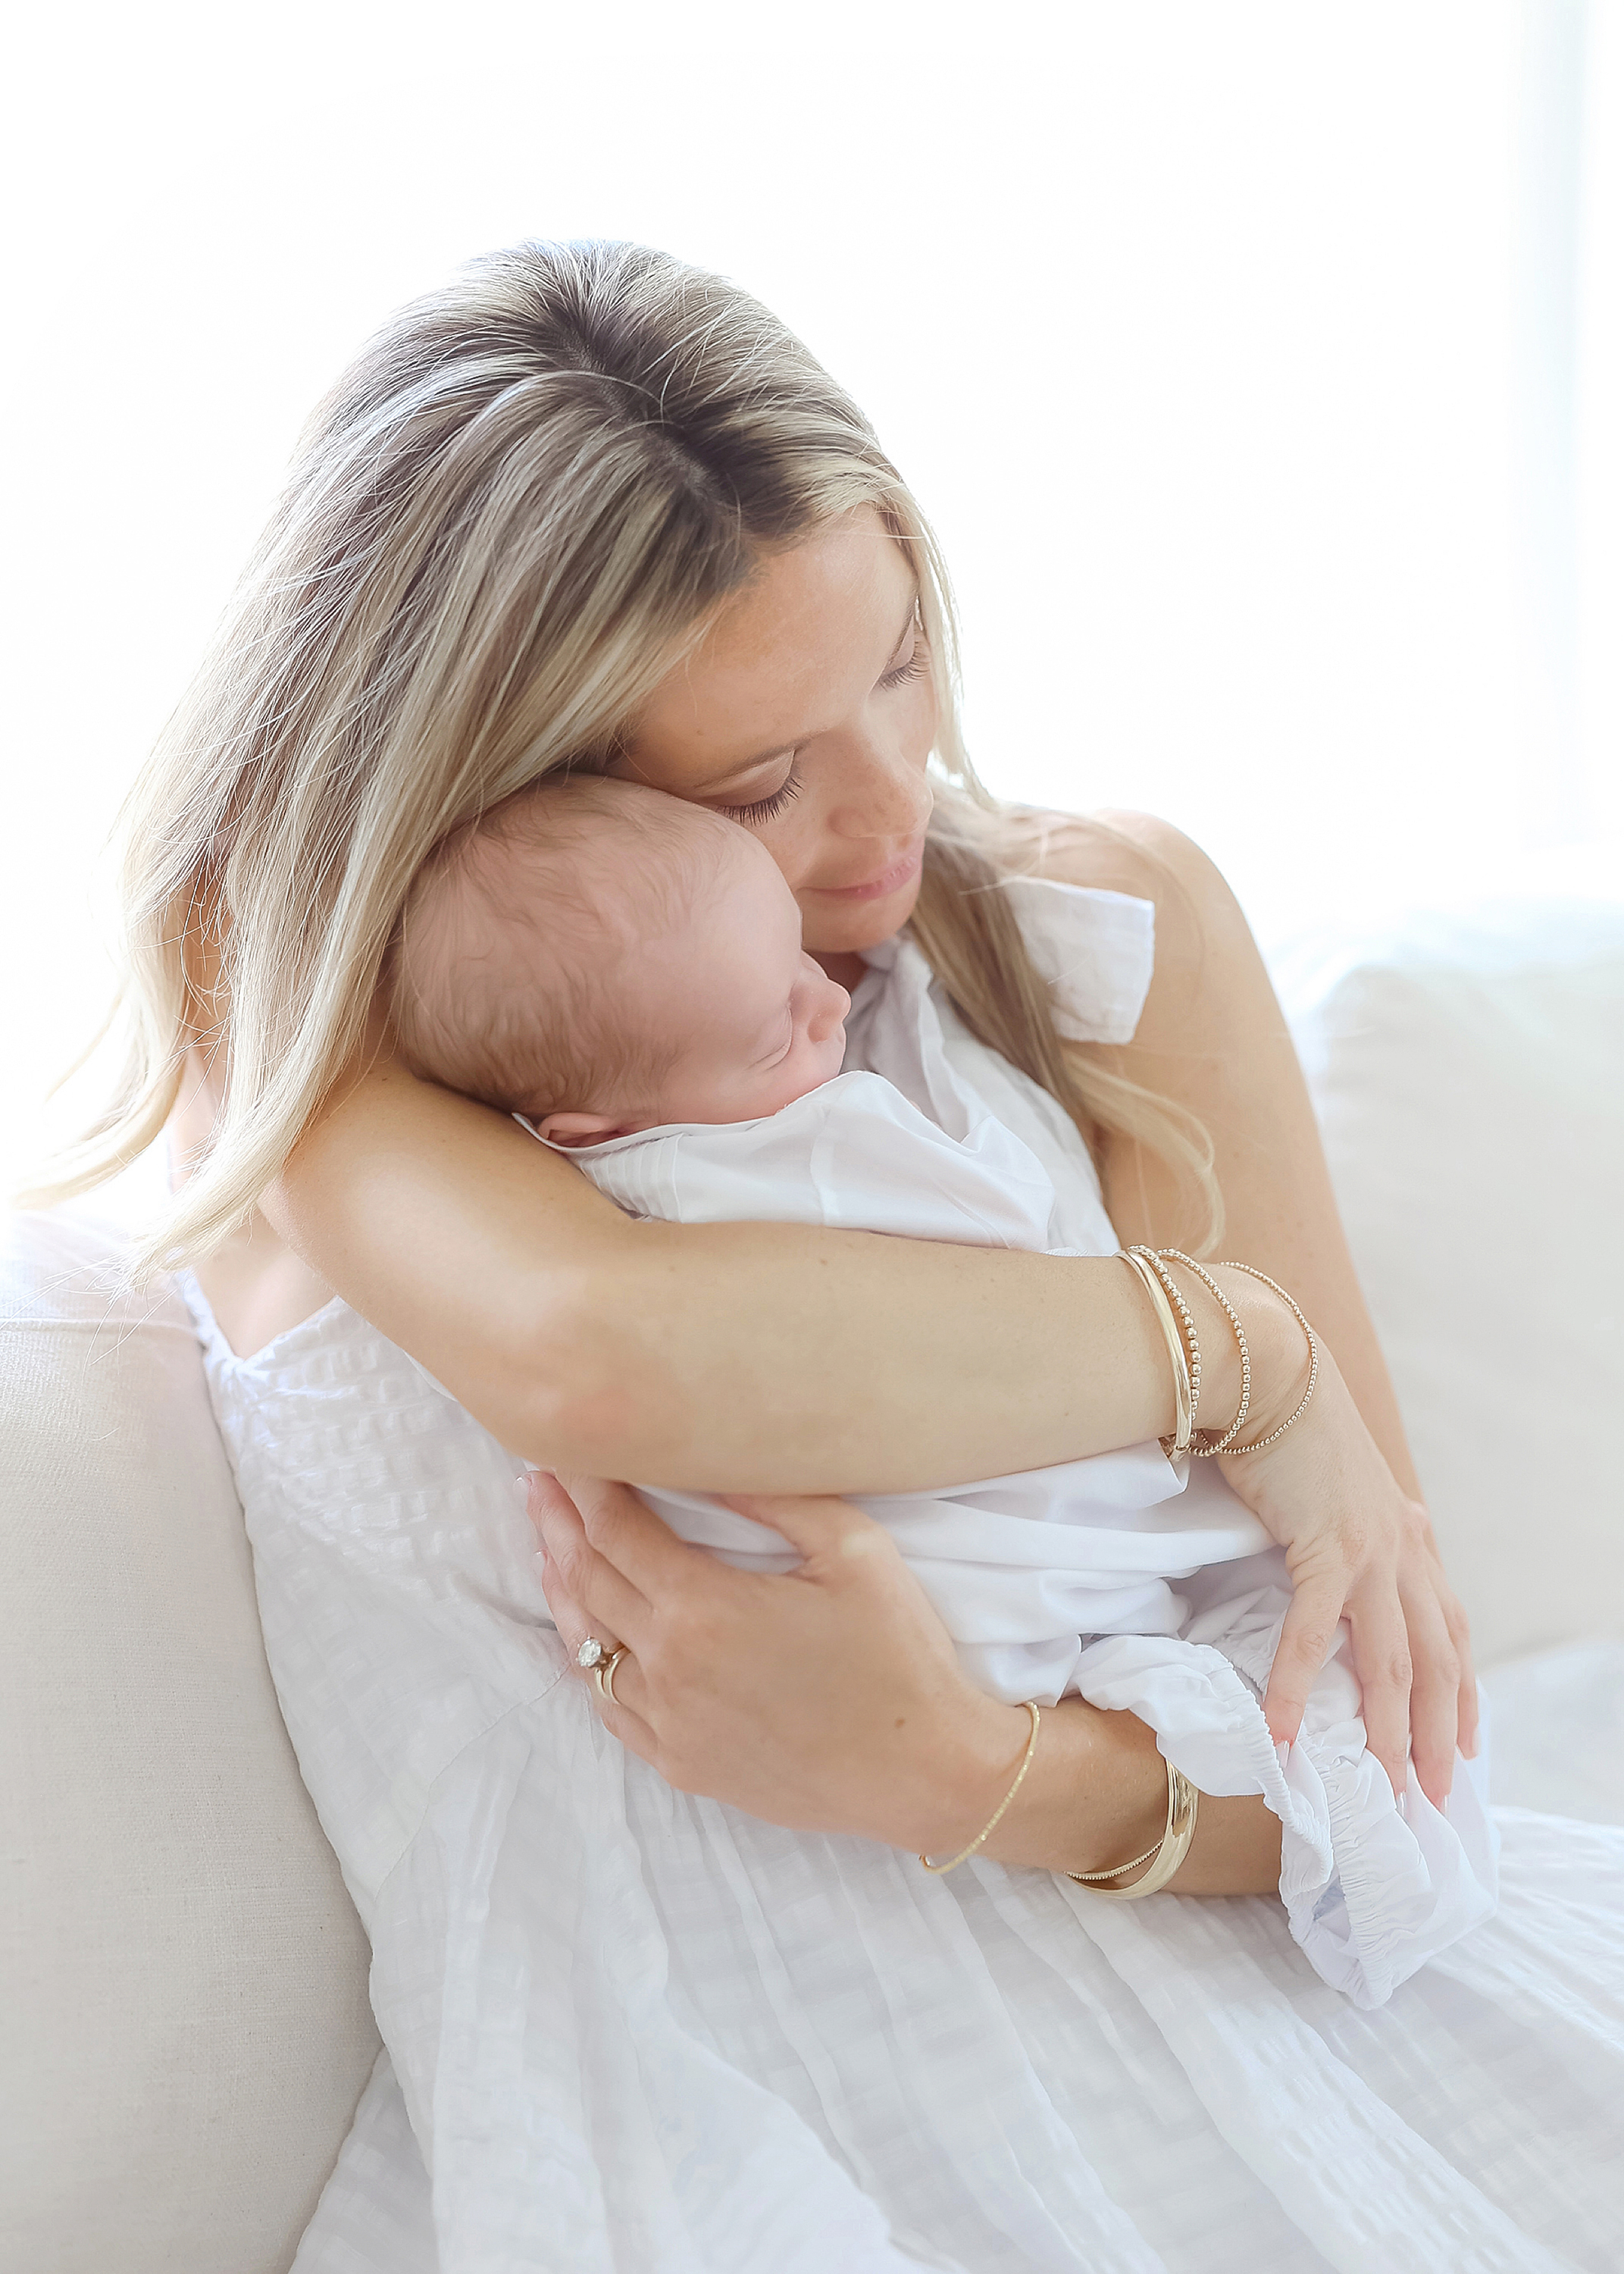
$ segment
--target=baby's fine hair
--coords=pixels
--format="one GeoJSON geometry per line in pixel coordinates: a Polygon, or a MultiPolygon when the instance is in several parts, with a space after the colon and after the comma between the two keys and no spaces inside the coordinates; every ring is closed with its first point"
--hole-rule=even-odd
{"type": "Polygon", "coordinates": [[[636,785],[583,775],[547,779],[523,789],[443,839],[419,871],[407,899],[388,960],[389,1000],[398,1043],[412,1072],[494,1107],[538,1118],[555,1111],[605,1111],[650,1099],[676,1058],[676,1039],[655,1034],[633,996],[629,948],[678,929],[724,861],[736,825],[703,808],[636,785]]]}

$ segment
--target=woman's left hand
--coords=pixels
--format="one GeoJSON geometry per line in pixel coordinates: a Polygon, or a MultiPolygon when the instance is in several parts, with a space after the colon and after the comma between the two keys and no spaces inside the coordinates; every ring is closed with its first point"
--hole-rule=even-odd
{"type": "Polygon", "coordinates": [[[681,1541],[626,1485],[535,1471],[529,1479],[530,1510],[542,1543],[544,1589],[571,1656],[587,1634],[627,1650],[600,1714],[612,1733],[679,1789],[709,1796],[786,1827],[854,1833],[926,1850],[958,1826],[984,1820],[1025,1745],[1026,1713],[987,1698],[965,1679],[945,1629],[887,1532],[845,1501],[817,1497],[730,1498],[726,1505],[778,1531],[804,1561],[783,1577],[741,1571],[681,1541]]]}

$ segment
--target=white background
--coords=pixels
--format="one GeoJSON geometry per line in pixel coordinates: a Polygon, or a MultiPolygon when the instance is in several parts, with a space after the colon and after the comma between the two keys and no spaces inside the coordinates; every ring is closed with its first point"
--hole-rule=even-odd
{"type": "Polygon", "coordinates": [[[1624,825],[1624,19],[1618,0],[1192,0],[1192,4],[929,5],[514,7],[329,4],[38,11],[19,53],[5,166],[9,515],[0,1150],[8,1167],[34,1139],[34,1101],[96,1021],[108,985],[99,847],[118,798],[190,672],[273,495],[301,419],[369,328],[470,254],[523,235],[635,237],[739,277],[786,319],[865,405],[945,539],[964,606],[972,750],[998,791],[1065,806],[1124,803],[1166,812],[1227,867],[1265,938],[1380,900],[1572,872],[1568,847],[1605,868],[1624,825]]]}

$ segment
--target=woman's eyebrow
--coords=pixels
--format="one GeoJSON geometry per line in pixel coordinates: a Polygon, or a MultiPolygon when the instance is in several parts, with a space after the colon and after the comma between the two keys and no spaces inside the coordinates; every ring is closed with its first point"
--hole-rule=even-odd
{"type": "MultiPolygon", "coordinates": [[[[690,794],[708,794],[739,775],[747,773],[774,760],[790,757],[801,741],[812,739],[812,735],[803,735],[795,741],[777,745],[752,757],[735,762],[721,772],[691,787],[690,794]]],[[[915,584],[901,628],[887,651],[888,659],[900,647],[918,609],[920,591],[915,584]]]]}

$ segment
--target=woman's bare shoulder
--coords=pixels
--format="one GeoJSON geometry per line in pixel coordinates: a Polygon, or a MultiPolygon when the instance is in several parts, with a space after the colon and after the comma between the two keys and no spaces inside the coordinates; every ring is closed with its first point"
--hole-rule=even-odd
{"type": "Polygon", "coordinates": [[[1152,900],[1157,907],[1160,947],[1172,945],[1172,934],[1185,928],[1201,935],[1235,907],[1233,897],[1215,864],[1190,837],[1164,818],[1134,810],[1110,809],[1079,815],[1038,809],[1017,809],[1009,815],[1018,850],[1034,874],[1077,885],[1120,892],[1152,900]]]}

